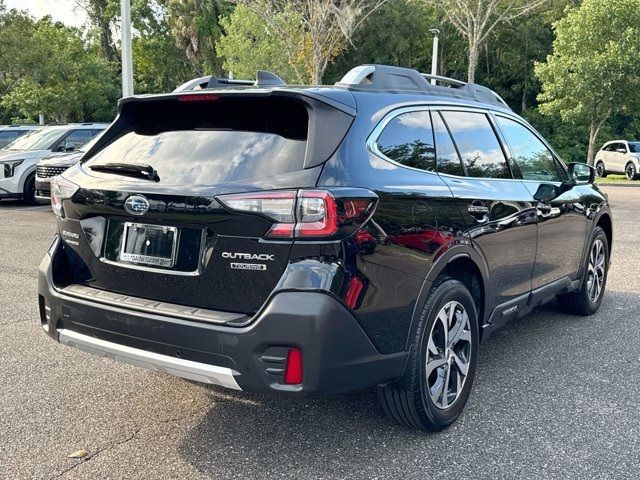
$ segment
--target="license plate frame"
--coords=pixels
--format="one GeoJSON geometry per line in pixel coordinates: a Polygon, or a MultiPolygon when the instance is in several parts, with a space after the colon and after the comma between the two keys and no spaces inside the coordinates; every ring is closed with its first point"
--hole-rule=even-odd
{"type": "Polygon", "coordinates": [[[171,268],[175,266],[177,254],[179,231],[177,227],[131,222],[124,222],[121,244],[119,255],[119,261],[141,266],[152,268],[171,268]],[[160,255],[149,255],[145,252],[135,251],[140,249],[140,244],[133,246],[128,244],[133,240],[140,240],[130,236],[131,230],[137,231],[142,229],[145,236],[142,239],[146,247],[150,246],[149,230],[156,234],[159,232],[163,235],[171,234],[172,238],[169,241],[169,245],[164,245],[162,250],[169,249],[166,253],[161,251],[160,255]]]}

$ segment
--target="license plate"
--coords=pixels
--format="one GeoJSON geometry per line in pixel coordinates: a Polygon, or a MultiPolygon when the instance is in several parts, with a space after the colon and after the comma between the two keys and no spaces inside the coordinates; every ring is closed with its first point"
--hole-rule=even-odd
{"type": "Polygon", "coordinates": [[[120,260],[131,263],[158,267],[169,268],[174,266],[177,248],[178,235],[178,231],[176,227],[171,227],[127,222],[124,224],[122,244],[120,255],[120,260]]]}

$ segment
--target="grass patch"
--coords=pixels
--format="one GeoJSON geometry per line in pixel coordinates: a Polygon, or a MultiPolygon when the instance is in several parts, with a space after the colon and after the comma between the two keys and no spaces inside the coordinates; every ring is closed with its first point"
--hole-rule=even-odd
{"type": "Polygon", "coordinates": [[[597,178],[596,181],[597,184],[623,184],[636,185],[640,186],[640,181],[628,181],[625,175],[610,174],[605,178],[597,178]]]}

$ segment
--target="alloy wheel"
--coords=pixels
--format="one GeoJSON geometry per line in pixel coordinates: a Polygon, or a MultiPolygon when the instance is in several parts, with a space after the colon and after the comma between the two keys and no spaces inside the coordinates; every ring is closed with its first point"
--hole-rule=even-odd
{"type": "Polygon", "coordinates": [[[604,173],[604,166],[601,162],[596,165],[596,172],[598,177],[603,177],[604,173]]]}
{"type": "Polygon", "coordinates": [[[605,249],[602,240],[596,239],[591,248],[587,273],[587,291],[590,301],[595,303],[598,299],[603,289],[606,272],[606,266],[605,249]]]}
{"type": "Polygon", "coordinates": [[[426,384],[429,396],[436,407],[440,409],[446,409],[452,406],[459,397],[462,391],[468,375],[471,359],[472,340],[470,326],[470,319],[464,307],[458,301],[450,301],[439,312],[429,335],[426,365],[426,384]]]}
{"type": "Polygon", "coordinates": [[[630,163],[631,164],[628,164],[625,171],[626,175],[629,180],[633,180],[635,177],[635,169],[634,165],[630,163]]]}

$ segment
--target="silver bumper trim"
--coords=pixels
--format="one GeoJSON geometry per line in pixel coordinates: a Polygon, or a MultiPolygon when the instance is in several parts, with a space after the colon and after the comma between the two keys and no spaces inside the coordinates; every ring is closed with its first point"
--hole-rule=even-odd
{"type": "Polygon", "coordinates": [[[240,374],[229,368],[216,366],[168,356],[126,346],[107,341],[65,329],[58,330],[60,343],[86,352],[105,357],[136,366],[165,373],[200,382],[217,385],[236,390],[242,390],[234,378],[240,374]]]}

